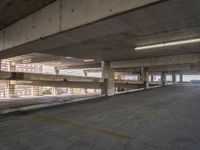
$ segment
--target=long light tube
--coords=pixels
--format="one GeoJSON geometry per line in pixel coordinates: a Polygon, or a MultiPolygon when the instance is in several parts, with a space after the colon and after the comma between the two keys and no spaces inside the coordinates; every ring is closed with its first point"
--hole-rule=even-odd
{"type": "Polygon", "coordinates": [[[86,62],[91,62],[95,60],[93,59],[86,59],[82,61],[86,62]]]}
{"type": "Polygon", "coordinates": [[[200,38],[195,38],[197,39],[193,39],[178,41],[170,42],[155,44],[149,45],[136,47],[133,49],[138,50],[143,50],[148,49],[159,48],[173,46],[187,44],[200,42],[200,38]]]}

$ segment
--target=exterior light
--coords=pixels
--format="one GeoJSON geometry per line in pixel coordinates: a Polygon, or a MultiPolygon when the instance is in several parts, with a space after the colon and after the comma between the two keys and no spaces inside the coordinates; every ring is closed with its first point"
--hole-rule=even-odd
{"type": "Polygon", "coordinates": [[[200,38],[195,38],[197,39],[193,39],[178,41],[170,42],[155,44],[149,45],[136,47],[133,49],[138,50],[143,50],[148,49],[159,48],[173,46],[187,44],[196,43],[200,42],[200,38]]]}

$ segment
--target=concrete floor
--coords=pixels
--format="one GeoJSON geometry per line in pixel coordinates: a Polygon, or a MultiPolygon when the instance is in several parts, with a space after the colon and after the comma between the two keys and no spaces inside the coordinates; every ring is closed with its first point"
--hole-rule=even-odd
{"type": "Polygon", "coordinates": [[[100,98],[95,101],[85,102],[65,105],[33,112],[15,114],[0,117],[0,149],[3,150],[134,150],[192,150],[200,150],[200,85],[194,84],[196,85],[184,86],[186,85],[171,86],[128,94],[105,98],[100,98]]]}

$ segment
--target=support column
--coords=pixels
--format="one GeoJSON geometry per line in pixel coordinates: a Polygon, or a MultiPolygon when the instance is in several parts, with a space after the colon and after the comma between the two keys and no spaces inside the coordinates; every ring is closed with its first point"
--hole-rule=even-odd
{"type": "Polygon", "coordinates": [[[52,87],[52,95],[55,96],[59,94],[58,91],[57,87],[52,87]]]}
{"type": "MultiPolygon", "coordinates": [[[[58,88],[54,86],[52,88],[52,95],[56,96],[56,95],[60,94],[58,92],[58,88]]],[[[55,75],[59,75],[59,70],[56,66],[54,71],[55,75]]]]}
{"type": "Polygon", "coordinates": [[[68,88],[68,94],[73,94],[73,88],[68,88]]]}
{"type": "Polygon", "coordinates": [[[161,74],[161,82],[164,87],[166,84],[166,74],[167,73],[163,72],[161,74]]]}
{"type": "Polygon", "coordinates": [[[144,81],[145,89],[149,89],[149,71],[148,73],[147,69],[144,69],[144,78],[145,76],[144,81]]]}
{"type": "MultiPolygon", "coordinates": [[[[87,77],[87,71],[84,71],[84,76],[87,77]]],[[[86,87],[85,89],[85,93],[88,93],[88,91],[86,87]]]]}
{"type": "Polygon", "coordinates": [[[145,80],[145,76],[144,69],[142,66],[140,69],[140,81],[144,81],[145,80]]]}
{"type": "Polygon", "coordinates": [[[8,98],[14,98],[15,96],[15,85],[10,83],[10,81],[7,81],[5,88],[5,97],[8,98]]]}
{"type": "Polygon", "coordinates": [[[104,86],[102,88],[102,94],[105,94],[106,96],[110,96],[114,95],[115,91],[115,83],[114,76],[114,72],[110,67],[110,62],[104,61],[102,63],[102,78],[104,78],[104,86]]]}
{"type": "Polygon", "coordinates": [[[154,77],[152,73],[151,75],[151,82],[155,81],[154,80],[154,78],[152,77],[154,77]]]}
{"type": "Polygon", "coordinates": [[[184,75],[180,74],[180,83],[184,82],[183,81],[183,76],[184,75]]]}
{"type": "Polygon", "coordinates": [[[15,72],[16,70],[16,65],[12,62],[10,60],[9,69],[10,72],[15,72]]]}
{"type": "Polygon", "coordinates": [[[39,96],[40,94],[39,90],[39,86],[32,86],[31,91],[31,95],[34,96],[39,96]]]}
{"type": "Polygon", "coordinates": [[[176,73],[174,71],[172,74],[172,82],[175,86],[176,82],[176,73]]]}
{"type": "Polygon", "coordinates": [[[55,74],[55,75],[59,75],[59,70],[56,66],[55,68],[55,72],[54,70],[55,74]]]}

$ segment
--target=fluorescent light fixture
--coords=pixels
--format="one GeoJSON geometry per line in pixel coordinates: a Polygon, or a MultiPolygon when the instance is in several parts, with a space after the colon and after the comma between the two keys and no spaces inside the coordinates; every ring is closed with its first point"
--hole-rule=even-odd
{"type": "Polygon", "coordinates": [[[93,59],[86,59],[82,61],[86,62],[91,62],[95,60],[93,59]]]}
{"type": "Polygon", "coordinates": [[[66,57],[66,59],[72,59],[74,57],[66,57]]]}
{"type": "Polygon", "coordinates": [[[179,41],[169,42],[157,44],[155,44],[144,46],[136,47],[133,49],[138,50],[143,50],[148,49],[159,48],[173,46],[187,44],[200,42],[200,38],[195,38],[197,39],[192,39],[179,41]]]}

